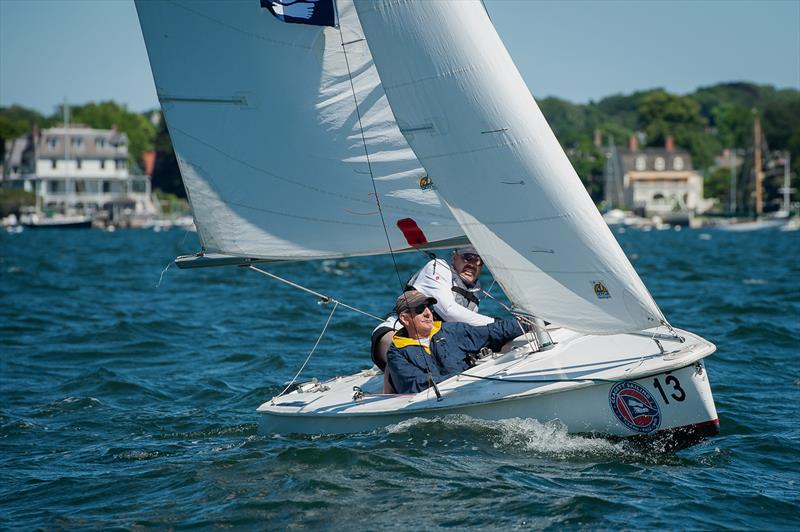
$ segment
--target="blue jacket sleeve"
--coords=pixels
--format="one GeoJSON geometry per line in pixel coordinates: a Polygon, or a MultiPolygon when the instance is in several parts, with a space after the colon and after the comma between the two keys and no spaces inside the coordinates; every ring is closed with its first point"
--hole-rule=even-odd
{"type": "MultiPolygon", "coordinates": [[[[387,354],[387,362],[390,372],[390,378],[397,392],[405,394],[423,391],[429,387],[428,367],[425,363],[425,355],[421,348],[409,348],[399,349],[392,344],[387,354]]],[[[449,376],[440,373],[439,368],[430,360],[430,367],[434,381],[438,383],[449,376]]]]}
{"type": "Polygon", "coordinates": [[[459,331],[459,347],[466,352],[477,352],[484,347],[488,347],[494,351],[499,350],[504,344],[522,334],[523,331],[518,322],[512,318],[507,318],[482,326],[471,326],[463,324],[453,324],[458,326],[463,330],[459,331]]]}

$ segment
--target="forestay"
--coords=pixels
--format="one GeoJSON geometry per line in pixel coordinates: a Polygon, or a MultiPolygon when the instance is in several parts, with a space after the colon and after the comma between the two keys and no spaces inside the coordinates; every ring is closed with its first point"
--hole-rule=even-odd
{"type": "Polygon", "coordinates": [[[663,316],[599,214],[496,33],[480,1],[399,2],[394,0],[356,0],[357,11],[396,121],[440,193],[510,299],[518,307],[550,321],[578,331],[600,334],[643,330],[660,324],[663,316]]]}
{"type": "Polygon", "coordinates": [[[245,2],[188,2],[136,2],[159,98],[166,118],[203,247],[208,252],[269,259],[304,259],[387,253],[387,239],[377,206],[349,76],[351,71],[368,151],[393,249],[410,247],[397,222],[404,220],[406,231],[417,239],[433,242],[464,235],[452,215],[424,178],[424,172],[395,124],[350,0],[338,4],[341,29],[284,23],[254,0],[245,2]]]}

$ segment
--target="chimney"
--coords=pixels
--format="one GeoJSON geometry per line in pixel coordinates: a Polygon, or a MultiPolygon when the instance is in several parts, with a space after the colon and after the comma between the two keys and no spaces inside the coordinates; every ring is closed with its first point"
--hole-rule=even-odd
{"type": "Polygon", "coordinates": [[[637,139],[635,135],[631,135],[629,139],[628,148],[630,152],[634,152],[638,151],[638,143],[637,139]]]}
{"type": "Polygon", "coordinates": [[[593,140],[594,146],[598,147],[598,148],[602,146],[602,138],[601,133],[599,129],[595,129],[594,131],[593,140]]]}
{"type": "Polygon", "coordinates": [[[672,136],[668,135],[665,140],[665,146],[666,150],[670,152],[674,150],[674,140],[672,136]]]}
{"type": "Polygon", "coordinates": [[[152,178],[156,157],[156,152],[151,150],[142,153],[142,160],[144,168],[144,173],[152,178]]]}

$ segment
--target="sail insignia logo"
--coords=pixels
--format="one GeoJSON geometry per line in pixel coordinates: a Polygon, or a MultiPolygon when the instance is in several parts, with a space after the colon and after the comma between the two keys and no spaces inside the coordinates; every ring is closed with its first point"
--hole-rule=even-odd
{"type": "Polygon", "coordinates": [[[422,190],[433,190],[436,188],[435,187],[432,181],[428,175],[426,175],[419,179],[419,185],[422,190]]]}
{"type": "Polygon", "coordinates": [[[655,398],[643,387],[633,382],[619,382],[612,387],[609,393],[609,404],[617,419],[630,429],[640,433],[649,433],[657,429],[661,422],[661,414],[655,398]]]}
{"type": "Polygon", "coordinates": [[[611,297],[611,296],[605,284],[601,281],[592,281],[592,286],[595,293],[598,299],[607,299],[611,297]]]}
{"type": "Polygon", "coordinates": [[[260,0],[260,6],[268,10],[273,16],[284,22],[289,23],[335,27],[335,10],[333,4],[333,0],[260,0]]]}

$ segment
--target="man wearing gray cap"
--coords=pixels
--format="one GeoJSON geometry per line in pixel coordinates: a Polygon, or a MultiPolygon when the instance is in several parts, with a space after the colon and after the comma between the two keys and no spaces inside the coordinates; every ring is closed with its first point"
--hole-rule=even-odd
{"type": "MultiPolygon", "coordinates": [[[[443,259],[432,259],[407,282],[407,290],[415,289],[435,299],[433,310],[436,319],[447,322],[461,322],[473,325],[484,325],[494,322],[493,318],[479,313],[479,300],[481,293],[481,286],[478,278],[482,270],[483,261],[473,246],[467,246],[453,250],[450,265],[443,259]]],[[[402,326],[397,319],[397,315],[393,313],[373,331],[371,353],[373,361],[380,369],[384,370],[387,352],[394,332],[402,326]]]]}
{"type": "Polygon", "coordinates": [[[478,352],[485,346],[498,351],[502,345],[525,332],[518,322],[512,318],[495,321],[487,325],[477,326],[454,322],[444,323],[434,319],[432,308],[438,301],[416,290],[410,290],[398,296],[395,309],[402,327],[394,336],[389,349],[386,376],[397,393],[417,393],[468,368],[467,356],[478,352]]]}

